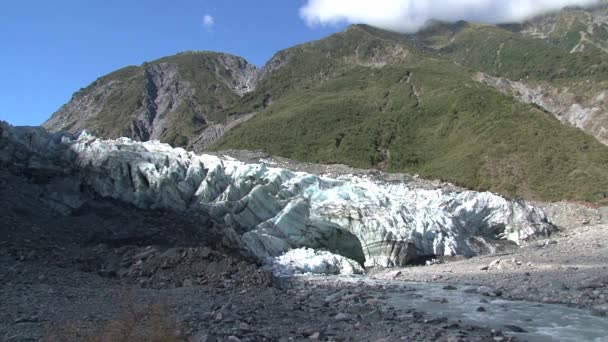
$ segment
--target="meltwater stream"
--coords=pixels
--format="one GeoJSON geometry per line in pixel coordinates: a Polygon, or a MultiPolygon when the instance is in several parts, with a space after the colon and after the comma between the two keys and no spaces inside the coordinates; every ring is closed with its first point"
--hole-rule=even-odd
{"type": "Polygon", "coordinates": [[[608,342],[608,317],[601,317],[593,316],[590,311],[568,307],[563,305],[537,303],[522,301],[511,301],[493,297],[484,296],[476,292],[469,292],[476,286],[455,285],[456,290],[446,290],[443,284],[402,282],[398,281],[375,280],[362,277],[339,277],[340,281],[353,282],[364,282],[370,285],[383,285],[395,288],[383,292],[383,303],[401,309],[413,309],[426,312],[432,316],[445,317],[451,320],[460,320],[465,323],[496,328],[507,331],[512,335],[531,342],[545,342],[549,341],[578,342],[588,341],[599,342],[608,342]],[[514,326],[522,329],[526,332],[513,332],[506,326],[514,326]],[[482,306],[486,311],[481,313],[476,310],[482,306]]]}

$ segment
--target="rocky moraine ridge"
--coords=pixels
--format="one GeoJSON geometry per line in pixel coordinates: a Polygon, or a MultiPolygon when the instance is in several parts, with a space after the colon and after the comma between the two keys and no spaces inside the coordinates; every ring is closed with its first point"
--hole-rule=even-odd
{"type": "MultiPolygon", "coordinates": [[[[328,264],[334,263],[333,272],[359,272],[361,266],[400,266],[440,256],[469,256],[502,250],[551,233],[554,228],[542,211],[527,203],[488,193],[448,189],[419,188],[412,184],[375,179],[369,176],[346,174],[333,178],[270,167],[264,163],[247,164],[228,157],[196,154],[156,142],[135,142],[129,139],[103,140],[85,133],[77,137],[60,134],[50,134],[39,128],[16,128],[3,124],[3,138],[27,148],[33,156],[28,165],[43,170],[69,165],[77,176],[73,181],[92,189],[99,195],[131,204],[141,209],[160,209],[192,214],[202,212],[224,225],[223,244],[264,262],[276,258],[293,249],[308,248],[329,252],[320,269],[308,268],[312,272],[327,272],[328,264]]],[[[67,210],[74,210],[79,207],[78,192],[57,196],[55,203],[67,210]]]]}

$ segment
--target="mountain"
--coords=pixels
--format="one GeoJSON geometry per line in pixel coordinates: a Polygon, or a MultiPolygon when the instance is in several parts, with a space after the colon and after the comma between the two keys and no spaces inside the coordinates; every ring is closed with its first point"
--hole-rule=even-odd
{"type": "Polygon", "coordinates": [[[603,1],[603,4],[598,5],[590,9],[574,8],[569,8],[555,14],[538,17],[527,22],[519,28],[519,31],[530,36],[546,40],[555,45],[570,52],[579,52],[587,50],[593,50],[608,53],[608,5],[608,1],[603,1]]]}
{"type": "Polygon", "coordinates": [[[420,47],[433,51],[437,55],[496,78],[480,75],[479,80],[524,102],[533,104],[554,115],[562,122],[581,129],[593,135],[604,144],[608,144],[608,66],[608,51],[596,47],[608,44],[608,5],[603,5],[591,11],[576,9],[567,9],[557,14],[536,19],[522,25],[498,26],[464,23],[435,25],[409,38],[420,47]],[[574,34],[581,39],[568,43],[568,34],[574,34]],[[589,32],[594,32],[594,45],[588,42],[589,32]],[[540,35],[541,30],[548,35],[540,35]]]}
{"type": "MultiPolygon", "coordinates": [[[[138,140],[157,139],[193,150],[256,149],[297,160],[325,163],[342,163],[362,168],[375,168],[391,172],[405,172],[448,181],[474,190],[487,190],[524,198],[555,201],[564,199],[608,203],[608,147],[602,143],[608,143],[608,55],[602,49],[590,47],[572,49],[555,35],[541,35],[552,20],[560,23],[573,13],[590,13],[593,30],[602,31],[605,6],[590,10],[570,9],[520,25],[495,26],[461,22],[452,24],[436,23],[414,35],[393,33],[358,24],[325,39],[296,46],[279,52],[260,70],[237,57],[204,52],[182,54],[122,70],[102,78],[78,93],[44,125],[52,130],[65,129],[76,132],[84,128],[102,137],[128,136],[138,140]]],[[[569,31],[581,32],[580,24],[569,27],[555,24],[569,31]]],[[[602,34],[593,34],[594,41],[602,42],[602,34]]]]}
{"type": "Polygon", "coordinates": [[[69,103],[60,108],[43,126],[51,130],[63,130],[78,132],[85,129],[105,137],[115,138],[125,136],[143,140],[157,139],[179,146],[187,146],[193,136],[197,136],[209,126],[226,118],[225,110],[239,101],[240,97],[255,87],[257,80],[257,69],[242,58],[226,54],[209,52],[186,52],[173,56],[164,58],[138,67],[132,66],[124,68],[100,78],[87,87],[75,93],[69,103]]]}
{"type": "MultiPolygon", "coordinates": [[[[538,107],[524,104],[474,79],[478,71],[461,66],[431,49],[424,49],[409,37],[403,37],[364,26],[353,26],[349,30],[321,41],[298,46],[281,53],[285,66],[261,82],[255,92],[245,95],[244,102],[259,103],[264,94],[273,94],[273,102],[266,111],[231,131],[215,145],[215,149],[261,149],[271,153],[301,160],[326,163],[344,163],[363,168],[380,168],[391,172],[402,171],[445,180],[474,189],[489,190],[530,198],[555,200],[564,198],[601,201],[608,182],[604,169],[608,160],[608,150],[591,136],[566,126],[538,107]],[[274,96],[273,89],[286,89],[288,85],[298,89],[274,96]]],[[[252,111],[243,107],[242,112],[252,111]]]]}

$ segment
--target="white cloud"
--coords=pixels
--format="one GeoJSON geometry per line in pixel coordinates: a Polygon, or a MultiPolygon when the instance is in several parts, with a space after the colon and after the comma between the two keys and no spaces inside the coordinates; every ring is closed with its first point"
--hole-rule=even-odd
{"type": "Polygon", "coordinates": [[[567,6],[579,5],[583,6],[597,4],[599,0],[308,0],[307,4],[300,8],[300,15],[309,26],[333,24],[342,22],[367,24],[387,29],[405,32],[413,32],[419,29],[432,19],[450,22],[461,20],[490,23],[497,23],[518,22],[539,14],[562,9],[567,6]]]}
{"type": "Polygon", "coordinates": [[[203,18],[203,27],[208,30],[212,28],[215,24],[215,20],[214,17],[208,14],[205,14],[203,18]]]}

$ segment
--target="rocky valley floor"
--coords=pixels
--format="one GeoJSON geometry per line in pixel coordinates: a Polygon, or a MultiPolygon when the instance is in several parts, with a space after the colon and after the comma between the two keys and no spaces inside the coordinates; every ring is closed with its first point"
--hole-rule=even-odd
{"type": "Polygon", "coordinates": [[[348,283],[300,278],[275,279],[270,273],[218,246],[216,224],[199,217],[197,223],[170,212],[144,211],[103,199],[93,199],[75,212],[59,213],[41,193],[35,178],[29,178],[2,170],[0,186],[0,340],[8,341],[265,341],[314,340],[341,341],[345,340],[370,341],[460,341],[515,340],[502,331],[471,325],[425,313],[421,310],[400,310],[381,300],[388,294],[409,289],[361,282],[348,283]]]}

